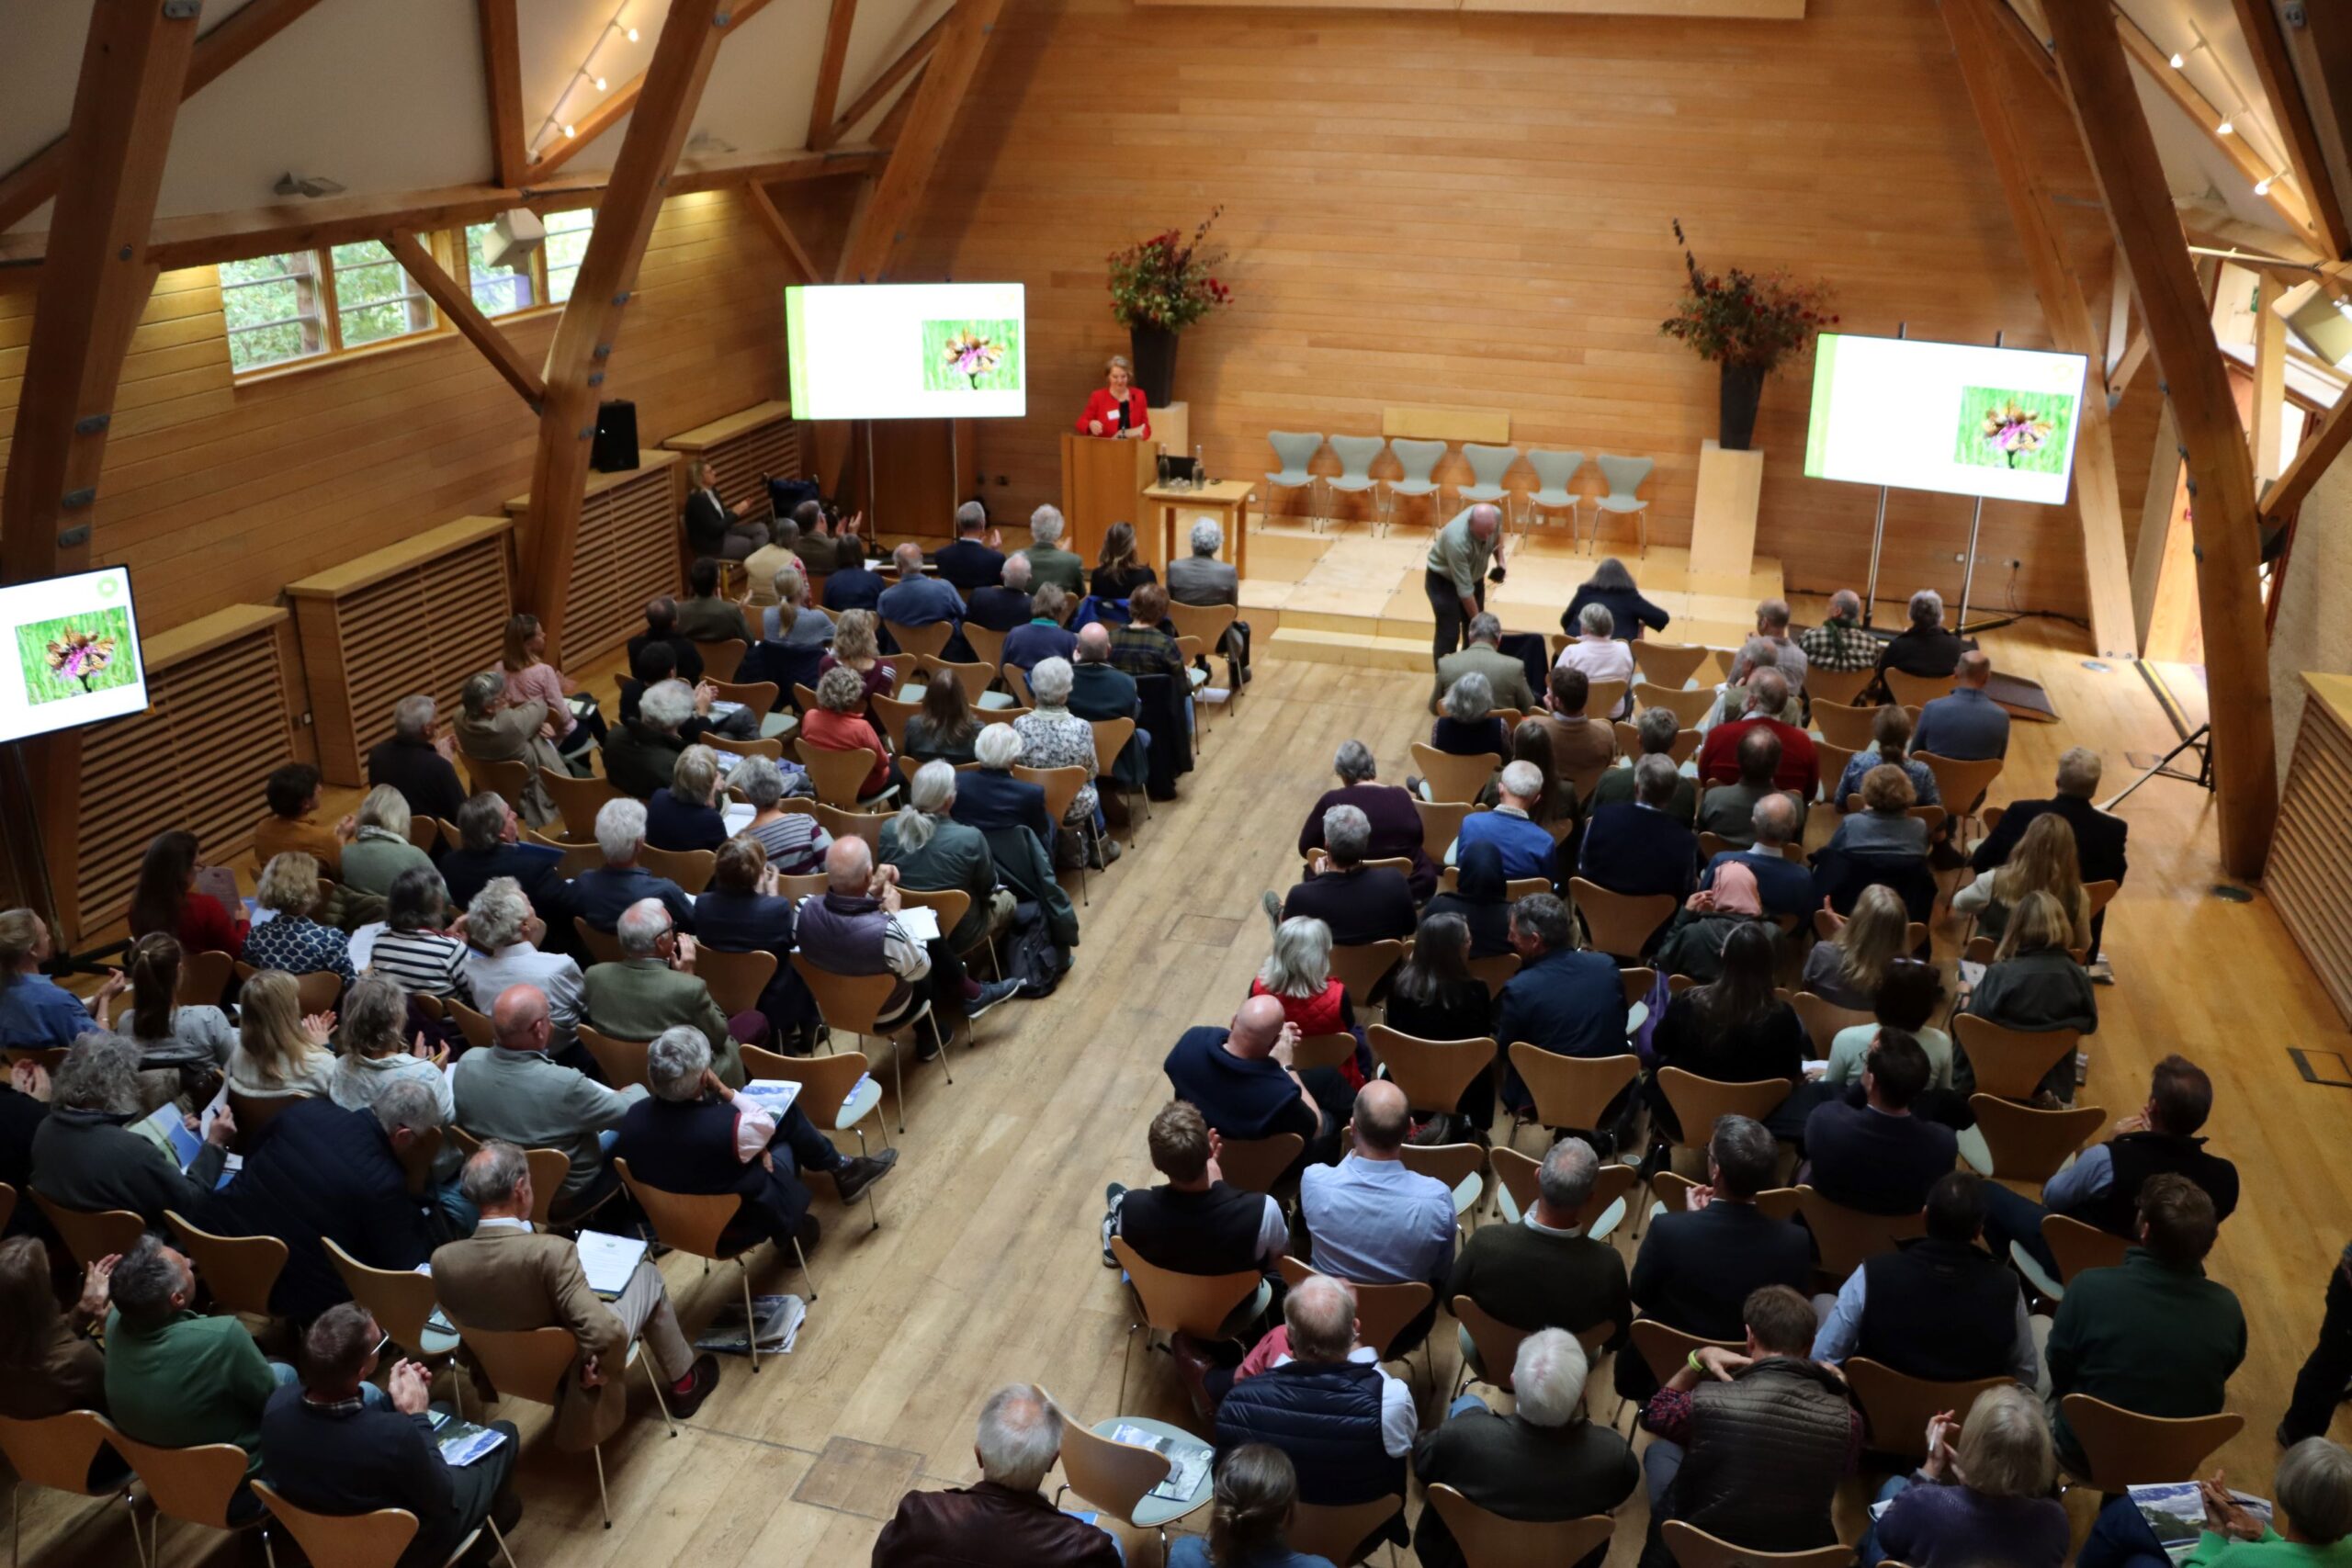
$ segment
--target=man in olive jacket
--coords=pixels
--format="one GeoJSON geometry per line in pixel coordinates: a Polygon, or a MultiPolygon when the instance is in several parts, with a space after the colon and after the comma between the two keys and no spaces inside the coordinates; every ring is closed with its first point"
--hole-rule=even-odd
{"type": "Polygon", "coordinates": [[[670,913],[659,899],[646,898],[628,908],[615,928],[624,956],[620,962],[598,964],[587,969],[582,981],[582,1021],[599,1032],[620,1040],[647,1043],[672,1026],[693,1027],[704,1035],[711,1051],[712,1069],[729,1088],[741,1087],[746,1078],[728,1019],[710,994],[707,985],[693,974],[694,939],[675,934],[670,913]]]}

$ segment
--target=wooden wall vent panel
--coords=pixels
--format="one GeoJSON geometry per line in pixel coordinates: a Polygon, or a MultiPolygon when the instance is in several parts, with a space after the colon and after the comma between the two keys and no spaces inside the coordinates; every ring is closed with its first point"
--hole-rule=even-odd
{"type": "MultiPolygon", "coordinates": [[[[643,452],[639,469],[588,475],[565,617],[560,658],[565,664],[578,666],[610,653],[644,627],[643,610],[649,598],[680,592],[683,583],[679,483],[684,466],[679,453],[668,449],[643,452]]],[[[509,499],[506,509],[519,526],[528,517],[528,495],[509,499]]]]}
{"type": "Polygon", "coordinates": [[[147,713],[96,726],[83,739],[83,777],[89,781],[138,782],[138,787],[108,793],[109,809],[83,812],[74,865],[79,931],[95,932],[123,917],[146,846],[153,835],[176,827],[195,833],[208,863],[223,863],[250,849],[253,828],[263,812],[262,784],[268,771],[294,756],[288,704],[288,612],[277,606],[237,605],[141,642],[152,703],[147,713]]]}
{"type": "Polygon", "coordinates": [[[2265,885],[2282,921],[2348,1025],[2352,1025],[2352,893],[2341,872],[2352,853],[2352,676],[2303,675],[2309,692],[2287,777],[2265,885]]]}
{"type": "Polygon", "coordinates": [[[446,714],[454,711],[465,678],[497,662],[513,599],[508,538],[513,525],[505,517],[469,517],[429,531],[286,588],[292,600],[317,738],[319,765],[326,780],[345,786],[364,784],[366,752],[389,733],[392,707],[401,697],[420,692],[434,697],[446,714]]]}
{"type": "Polygon", "coordinates": [[[768,500],[763,476],[790,479],[804,475],[800,425],[792,419],[788,403],[771,400],[664,439],[663,448],[684,455],[707,457],[719,468],[719,493],[730,506],[745,499],[752,502],[755,516],[765,511],[768,500]]]}

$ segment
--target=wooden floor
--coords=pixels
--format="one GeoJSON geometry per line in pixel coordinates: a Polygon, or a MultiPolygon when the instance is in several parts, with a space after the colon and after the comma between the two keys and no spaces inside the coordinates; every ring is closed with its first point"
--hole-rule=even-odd
{"type": "MultiPolygon", "coordinates": [[[[953,1046],[954,1081],[911,1063],[901,1168],[879,1189],[881,1229],[820,1200],[827,1236],[812,1258],[821,1291],[795,1351],[752,1376],[741,1361],[680,1438],[667,1438],[635,1379],[637,1418],[605,1451],[616,1523],[601,1530],[589,1458],[555,1450],[540,1410],[508,1405],[523,1431],[525,1520],[512,1545],[525,1568],[684,1562],[705,1567],[861,1563],[901,1490],[971,1482],[973,1418],[986,1393],[1006,1381],[1034,1380],[1090,1423],[1114,1414],[1129,1317],[1115,1275],[1101,1267],[1097,1235],[1104,1183],[1149,1181],[1143,1131],[1168,1091],[1159,1063],[1183,1027],[1227,1019],[1267,947],[1258,895],[1294,879],[1295,833],[1339,741],[1365,739],[1395,781],[1421,729],[1422,677],[1326,664],[1266,662],[1237,710],[1219,718],[1181,801],[1161,805],[1125,859],[1093,882],[1077,970],[1053,998],[1008,1004],[980,1022],[977,1049],[953,1046]]],[[[2341,1049],[2345,1032],[2261,897],[2245,905],[2218,898],[2209,798],[2190,784],[2158,781],[2128,802],[2133,867],[2106,930],[2119,984],[2103,990],[2086,1099],[2120,1115],[2138,1108],[2153,1060],[2179,1049],[2209,1067],[2218,1089],[2212,1146],[2241,1164],[2247,1192],[2211,1263],[2247,1304],[2253,1351],[2230,1393],[2248,1428],[2221,1457],[2233,1483],[2267,1495],[2275,1454],[2269,1436],[2316,1325],[2326,1273],[2352,1223],[2345,1126],[2352,1091],[2303,1082],[2286,1048],[2341,1049]]],[[[2031,621],[1986,639],[1997,661],[2046,681],[2064,727],[2020,725],[1995,798],[2044,794],[2057,752],[2077,739],[2101,751],[2115,784],[2130,750],[2163,750],[2173,739],[2155,704],[2130,669],[2086,670],[2082,635],[2056,622],[2031,621]]],[[[133,1561],[120,1518],[53,1494],[27,1497],[25,1561],[111,1566],[133,1561]]],[[[665,1273],[690,1333],[734,1294],[734,1280],[673,1256],[665,1273]]],[[[1138,1355],[1125,1412],[1190,1421],[1166,1357],[1138,1355]]],[[[236,1550],[199,1527],[165,1523],[161,1560],[182,1564],[236,1550]]],[[[1432,1336],[1438,1393],[1413,1363],[1428,1416],[1456,1370],[1453,1335],[1432,1336]]],[[[1645,1512],[1637,1496],[1623,1512],[1611,1563],[1634,1562],[1645,1512]]],[[[756,1289],[799,1289],[797,1273],[762,1254],[756,1289]]],[[[1860,1483],[1840,1505],[1847,1540],[1860,1533],[1860,1483]]],[[[1602,1374],[1595,1402],[1603,1417],[1616,1406],[1602,1374]]]]}

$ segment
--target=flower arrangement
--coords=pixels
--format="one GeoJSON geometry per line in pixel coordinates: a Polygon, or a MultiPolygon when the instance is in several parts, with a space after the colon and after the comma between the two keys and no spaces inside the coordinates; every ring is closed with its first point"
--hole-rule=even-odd
{"type": "Polygon", "coordinates": [[[1981,441],[2001,456],[2008,468],[2016,468],[2020,457],[2041,451],[2054,429],[2051,421],[2012,401],[1986,411],[1981,422],[1981,441]]]}
{"type": "Polygon", "coordinates": [[[1233,296],[1215,274],[1227,253],[1206,245],[1209,231],[1223,209],[1219,207],[1199,224],[1189,240],[1172,229],[1110,254],[1108,258],[1110,288],[1114,315],[1123,327],[1153,327],[1174,333],[1193,324],[1216,307],[1228,303],[1233,296]]]}
{"type": "Polygon", "coordinates": [[[1660,333],[1681,340],[1703,359],[1768,373],[1802,347],[1820,330],[1839,321],[1822,310],[1828,295],[1823,286],[1796,284],[1784,273],[1759,276],[1736,268],[1719,276],[1700,269],[1677,219],[1672,226],[1676,240],[1683,244],[1689,283],[1672,315],[1661,323],[1660,333]]]}

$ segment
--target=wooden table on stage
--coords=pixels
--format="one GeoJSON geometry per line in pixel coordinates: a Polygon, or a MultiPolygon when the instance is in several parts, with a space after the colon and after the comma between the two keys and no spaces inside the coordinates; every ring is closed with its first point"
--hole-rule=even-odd
{"type": "Polygon", "coordinates": [[[1248,480],[1219,480],[1201,488],[1149,486],[1141,494],[1159,509],[1161,553],[1159,564],[1164,579],[1166,565],[1175,558],[1180,512],[1204,513],[1217,517],[1222,527],[1229,558],[1239,575],[1245,577],[1248,503],[1256,487],[1248,480]]]}

